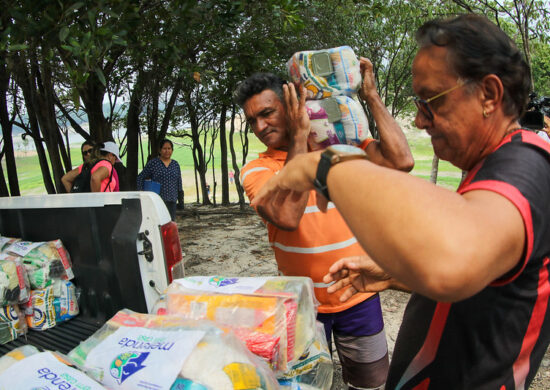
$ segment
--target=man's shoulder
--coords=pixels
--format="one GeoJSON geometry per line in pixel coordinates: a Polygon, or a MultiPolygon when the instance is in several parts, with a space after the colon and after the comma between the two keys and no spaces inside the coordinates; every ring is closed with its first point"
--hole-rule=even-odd
{"type": "Polygon", "coordinates": [[[267,150],[267,151],[260,153],[258,157],[248,162],[242,169],[243,171],[248,170],[252,168],[263,167],[267,167],[269,168],[278,167],[279,170],[284,164],[286,157],[286,152],[280,151],[267,150]]]}

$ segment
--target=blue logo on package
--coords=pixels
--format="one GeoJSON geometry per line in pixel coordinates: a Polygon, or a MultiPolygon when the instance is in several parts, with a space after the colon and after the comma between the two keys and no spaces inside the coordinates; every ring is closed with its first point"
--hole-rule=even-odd
{"type": "Polygon", "coordinates": [[[232,285],[238,282],[238,278],[227,278],[216,276],[217,277],[213,277],[209,280],[209,284],[214,286],[221,287],[232,285]]]}
{"type": "Polygon", "coordinates": [[[121,384],[129,377],[145,367],[143,363],[148,356],[150,352],[140,352],[134,351],[120,354],[115,358],[111,364],[110,369],[111,376],[117,380],[118,384],[121,384]]]}
{"type": "Polygon", "coordinates": [[[177,378],[175,382],[171,386],[170,390],[208,390],[207,388],[202,385],[185,378],[177,378]]]}

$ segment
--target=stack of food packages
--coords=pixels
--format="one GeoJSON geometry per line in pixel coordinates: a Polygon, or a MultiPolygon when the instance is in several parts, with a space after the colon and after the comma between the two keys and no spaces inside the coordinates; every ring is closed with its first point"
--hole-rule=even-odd
{"type": "Polygon", "coordinates": [[[66,355],[54,351],[39,352],[34,346],[23,346],[12,351],[0,358],[0,390],[40,388],[79,389],[135,389],[140,388],[164,390],[275,390],[281,388],[273,372],[265,361],[250,352],[242,342],[231,332],[225,332],[210,321],[189,320],[179,316],[143,314],[124,309],[120,311],[91,336],[66,355]]]}
{"type": "Polygon", "coordinates": [[[306,108],[311,124],[312,149],[318,149],[326,147],[332,144],[344,144],[361,145],[369,135],[369,127],[367,118],[361,104],[354,98],[361,85],[361,78],[359,61],[350,46],[343,46],[325,50],[303,51],[295,53],[287,63],[287,69],[292,82],[304,86],[307,94],[306,108]]]}
{"type": "Polygon", "coordinates": [[[93,379],[110,389],[131,389],[142,388],[175,390],[179,389],[208,390],[261,389],[270,390],[279,388],[278,382],[267,364],[249,351],[232,333],[223,331],[212,322],[186,319],[180,316],[145,314],[137,313],[126,309],[120,311],[108,321],[93,335],[70,352],[66,357],[93,379]]]}
{"type": "Polygon", "coordinates": [[[77,294],[74,284],[68,280],[74,278],[69,254],[60,240],[45,242],[29,242],[14,238],[0,237],[0,295],[2,306],[0,313],[0,343],[6,343],[26,332],[27,328],[38,330],[43,330],[51,328],[60,322],[70,319],[78,314],[77,294]]]}
{"type": "Polygon", "coordinates": [[[224,330],[233,332],[254,354],[264,359],[270,366],[283,388],[300,389],[330,389],[332,383],[333,367],[322,325],[316,321],[316,307],[318,303],[313,294],[313,286],[310,278],[302,277],[241,277],[197,276],[175,280],[168,288],[160,306],[169,315],[176,315],[191,319],[213,321],[224,330]]]}

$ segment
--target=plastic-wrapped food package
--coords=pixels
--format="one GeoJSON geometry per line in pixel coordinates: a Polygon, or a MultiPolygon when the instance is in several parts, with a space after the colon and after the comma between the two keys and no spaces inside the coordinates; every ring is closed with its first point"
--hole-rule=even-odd
{"type": "Polygon", "coordinates": [[[323,99],[331,96],[340,95],[351,95],[357,92],[361,84],[361,76],[360,72],[359,61],[353,50],[348,45],[324,50],[301,51],[294,54],[287,63],[288,72],[292,81],[296,84],[302,84],[306,89],[308,99],[323,99]]]}
{"type": "Polygon", "coordinates": [[[71,262],[69,254],[60,240],[52,240],[54,241],[42,242],[18,241],[13,243],[5,249],[5,252],[21,257],[22,261],[26,268],[32,289],[41,289],[51,285],[53,280],[58,279],[70,280],[74,278],[71,262]]]}
{"type": "Polygon", "coordinates": [[[4,344],[16,339],[19,336],[26,333],[27,327],[24,314],[20,310],[18,305],[8,305],[0,308],[0,344],[4,344]]]}
{"type": "Polygon", "coordinates": [[[0,306],[8,305],[12,304],[23,303],[29,300],[30,292],[30,284],[26,270],[19,257],[4,254],[0,254],[0,306]]]}
{"type": "Polygon", "coordinates": [[[20,239],[16,238],[1,236],[0,237],[0,253],[4,251],[4,249],[8,247],[12,244],[18,241],[20,241],[20,239]]]}
{"type": "Polygon", "coordinates": [[[333,375],[333,365],[326,339],[323,324],[317,321],[317,327],[315,336],[302,354],[292,362],[288,370],[278,376],[279,384],[285,389],[315,389],[330,390],[332,385],[333,375]]]}
{"type": "Polygon", "coordinates": [[[120,311],[92,336],[70,352],[67,356],[87,373],[110,389],[133,389],[139,386],[158,389],[199,389],[203,390],[264,389],[269,390],[278,388],[278,383],[266,363],[248,351],[244,345],[232,334],[224,332],[210,322],[188,320],[180,317],[136,313],[128,310],[120,311]]]}
{"type": "Polygon", "coordinates": [[[32,290],[30,299],[25,307],[26,318],[28,327],[35,330],[45,330],[54,327],[56,324],[56,315],[54,303],[54,294],[53,287],[49,286],[44,289],[32,290]]]}
{"type": "Polygon", "coordinates": [[[168,294],[168,314],[183,314],[186,318],[199,319],[208,319],[214,321],[222,328],[233,331],[246,345],[250,351],[264,358],[275,367],[285,363],[285,357],[287,341],[287,334],[284,330],[286,325],[284,302],[274,297],[259,297],[237,294],[226,296],[202,295],[194,295],[190,294],[174,295],[168,294]]]}
{"type": "Polygon", "coordinates": [[[73,282],[61,280],[57,280],[52,284],[54,298],[53,302],[55,313],[55,319],[57,323],[68,320],[79,314],[78,299],[78,294],[73,282]]]}
{"type": "Polygon", "coordinates": [[[166,289],[166,309],[168,314],[182,315],[187,318],[213,320],[218,326],[232,331],[245,343],[249,350],[265,359],[275,372],[284,372],[288,370],[290,363],[303,353],[315,335],[315,319],[317,302],[314,297],[311,279],[303,277],[227,278],[216,276],[196,276],[176,280],[166,289]]]}
{"type": "Polygon", "coordinates": [[[78,389],[99,390],[105,388],[78,370],[68,366],[60,361],[53,352],[42,352],[40,353],[33,353],[20,360],[15,361],[0,374],[0,390],[25,389],[78,389]]]}
{"type": "Polygon", "coordinates": [[[310,119],[311,127],[311,135],[314,142],[323,148],[333,144],[346,144],[359,145],[369,137],[369,128],[368,121],[362,107],[357,101],[350,97],[346,96],[337,96],[320,100],[312,100],[306,101],[306,110],[310,119]]]}

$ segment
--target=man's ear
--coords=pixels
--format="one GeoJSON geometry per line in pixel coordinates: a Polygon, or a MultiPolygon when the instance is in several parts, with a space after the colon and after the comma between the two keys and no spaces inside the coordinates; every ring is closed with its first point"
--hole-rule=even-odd
{"type": "Polygon", "coordinates": [[[485,116],[490,116],[496,109],[496,108],[501,106],[503,98],[504,92],[504,88],[501,79],[497,75],[493,74],[489,74],[484,77],[481,81],[480,86],[480,90],[482,102],[482,110],[485,116]]]}

